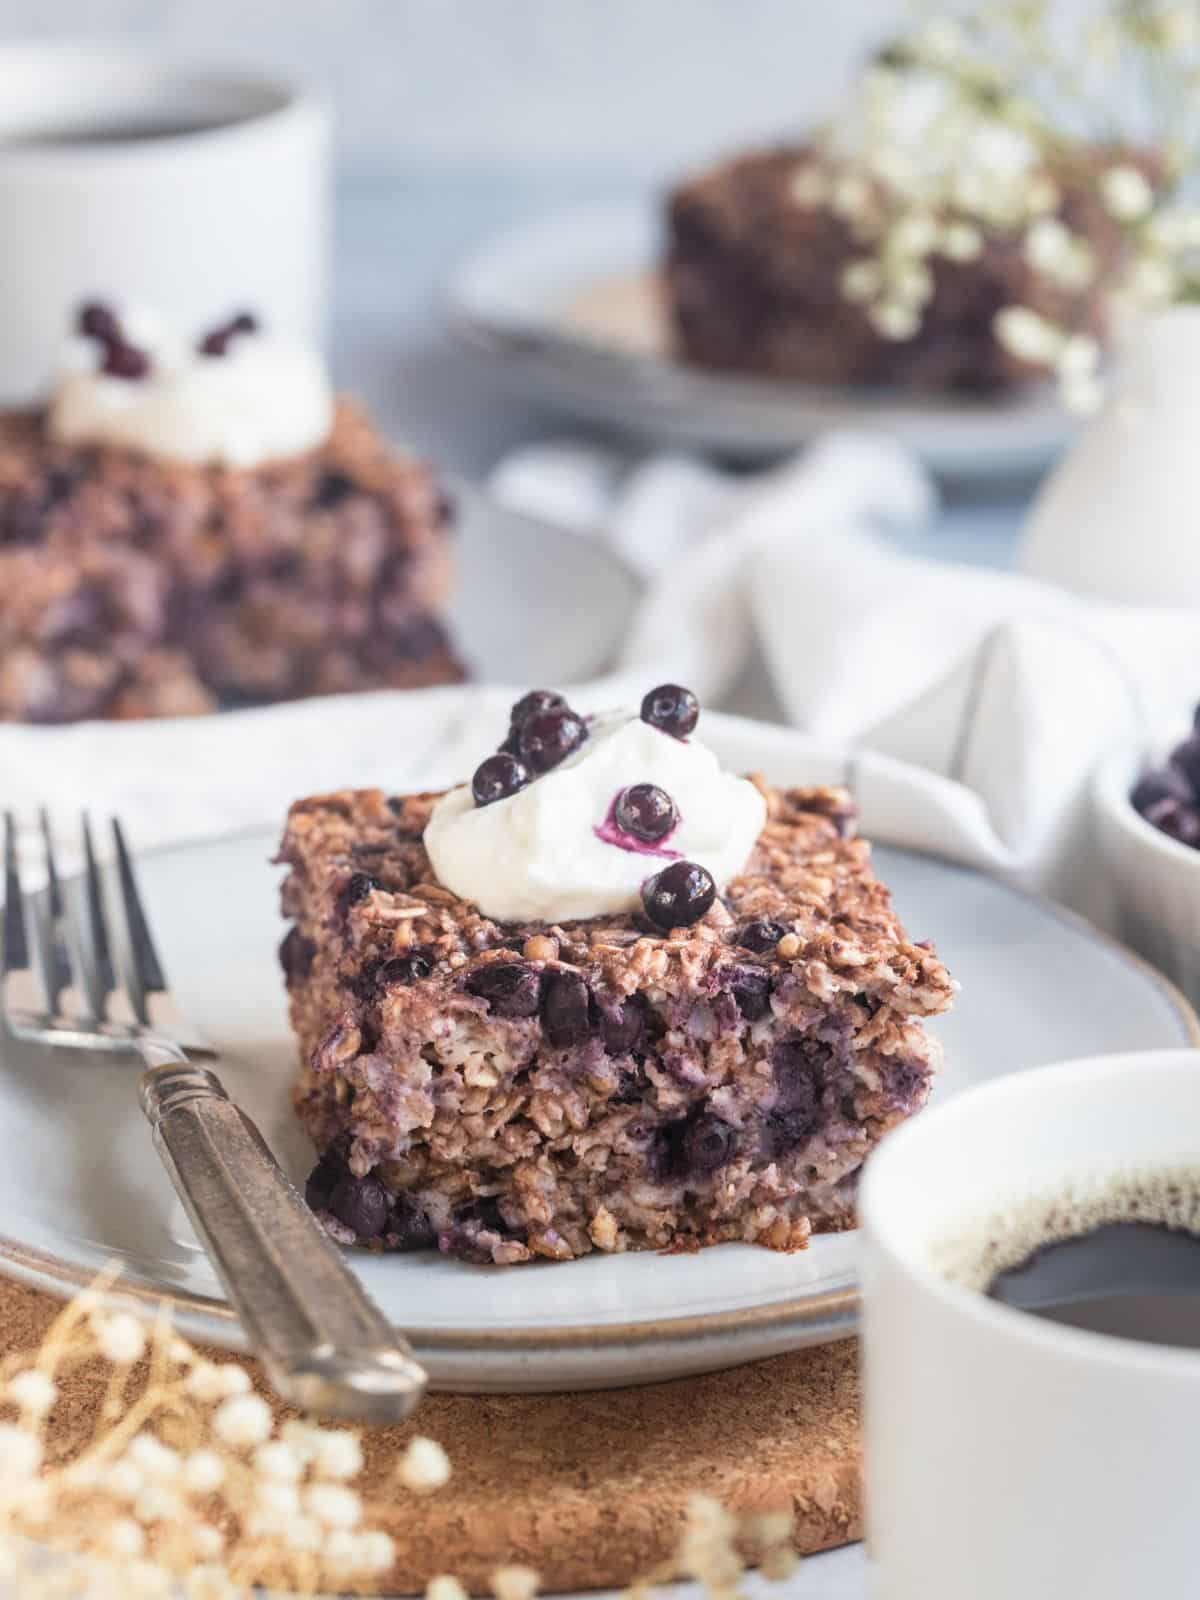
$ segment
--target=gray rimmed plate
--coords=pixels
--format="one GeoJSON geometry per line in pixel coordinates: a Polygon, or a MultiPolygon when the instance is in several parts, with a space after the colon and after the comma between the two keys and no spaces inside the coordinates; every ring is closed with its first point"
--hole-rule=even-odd
{"type": "Polygon", "coordinates": [[[666,442],[753,458],[778,457],[832,427],[872,427],[899,439],[934,470],[956,479],[1025,477],[1043,469],[1058,455],[1074,430],[1071,420],[1047,388],[1001,399],[925,396],[878,389],[832,388],[703,371],[673,359],[655,276],[661,222],[652,201],[585,209],[525,224],[489,242],[460,264],[452,277],[445,306],[451,327],[461,341],[487,356],[522,390],[578,418],[666,442]]]}
{"type": "MultiPolygon", "coordinates": [[[[736,1244],[668,1258],[649,1253],[504,1269],[477,1267],[431,1255],[353,1258],[369,1290],[410,1337],[438,1387],[462,1390],[527,1391],[641,1383],[729,1366],[852,1333],[857,1311],[854,1234],[817,1237],[807,1251],[790,1257],[736,1244]]],[[[115,1259],[123,1265],[125,1288],[150,1297],[171,1296],[187,1334],[237,1349],[241,1336],[206,1261],[188,1242],[135,1100],[136,1073],[128,1067],[41,1055],[0,1038],[0,1113],[6,1133],[0,1169],[0,1272],[64,1295],[115,1259]]],[[[941,1098],[1010,1071],[1073,1056],[1196,1043],[1196,1019],[1175,991],[1136,958],[1074,918],[962,867],[881,846],[876,861],[913,936],[932,936],[963,988],[956,1010],[935,1025],[946,1047],[947,1069],[934,1093],[941,1098]]],[[[273,832],[262,831],[150,853],[142,861],[143,883],[174,985],[189,1014],[225,1054],[220,1070],[229,1090],[251,1113],[290,1174],[302,1181],[313,1157],[288,1107],[294,1058],[274,949],[283,928],[276,909],[273,832]]],[[[781,783],[804,781],[811,756],[787,754],[777,730],[713,715],[707,719],[709,743],[739,766],[755,765],[781,783]]]]}

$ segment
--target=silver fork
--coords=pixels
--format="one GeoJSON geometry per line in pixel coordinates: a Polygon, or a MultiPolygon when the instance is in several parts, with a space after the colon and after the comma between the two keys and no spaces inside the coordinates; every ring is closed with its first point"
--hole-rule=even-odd
{"type": "Polygon", "coordinates": [[[154,943],[121,827],[113,820],[114,864],[101,872],[86,815],[82,821],[83,874],[65,881],[58,871],[51,828],[44,810],[39,819],[47,873],[44,888],[22,893],[16,824],[5,815],[3,949],[0,965],[0,1012],[11,1035],[38,1045],[141,1056],[139,1099],[163,1162],[271,1384],[284,1399],[308,1411],[354,1420],[395,1421],[410,1415],[423,1394],[427,1378],[404,1339],[392,1329],[286,1178],[252,1122],[228,1097],[214,1073],[189,1061],[189,1055],[214,1053],[183,1017],[171,995],[154,943]]]}

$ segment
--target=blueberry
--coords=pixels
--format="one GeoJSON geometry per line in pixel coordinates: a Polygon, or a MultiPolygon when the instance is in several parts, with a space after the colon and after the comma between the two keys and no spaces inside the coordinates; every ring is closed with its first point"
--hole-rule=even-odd
{"type": "Polygon", "coordinates": [[[651,690],[644,696],[641,706],[641,720],[678,738],[683,738],[692,732],[698,721],[699,705],[695,695],[685,688],[672,684],[663,684],[651,690]]]}
{"type": "Polygon", "coordinates": [[[328,1208],[338,1220],[354,1232],[358,1239],[363,1240],[375,1238],[384,1231],[392,1204],[387,1191],[379,1181],[369,1176],[361,1178],[348,1174],[338,1182],[329,1199],[328,1208]]]}
{"type": "Polygon", "coordinates": [[[767,953],[772,951],[787,931],[782,923],[766,919],[756,919],[743,925],[736,937],[737,944],[756,953],[767,953]]]}
{"type": "Polygon", "coordinates": [[[561,694],[543,689],[536,689],[530,691],[514,704],[510,713],[510,723],[513,728],[517,728],[532,715],[553,710],[568,709],[566,700],[561,694]]]}
{"type": "Polygon", "coordinates": [[[118,317],[110,307],[100,302],[90,302],[81,307],[77,322],[78,331],[86,337],[93,338],[106,343],[120,343],[124,339],[118,317]]]}
{"type": "Polygon", "coordinates": [[[725,984],[735,1000],[741,1014],[747,1021],[755,1021],[766,1015],[770,1008],[770,975],[765,969],[748,965],[729,968],[724,975],[725,984]]]}
{"type": "Polygon", "coordinates": [[[101,364],[101,370],[104,374],[127,380],[138,380],[146,376],[150,369],[150,360],[146,353],[139,349],[123,342],[106,344],[104,360],[101,364]]]}
{"type": "Polygon", "coordinates": [[[517,741],[520,758],[535,775],[545,773],[560,763],[587,739],[587,729],[582,719],[566,708],[532,713],[520,724],[517,741]]]}
{"type": "Polygon", "coordinates": [[[820,1104],[822,1089],[821,1065],[827,1053],[819,1043],[801,1038],[780,1040],[772,1051],[771,1060],[776,1089],[776,1109],[816,1115],[820,1104]]]}
{"type": "Polygon", "coordinates": [[[427,1216],[406,1196],[398,1196],[394,1203],[386,1224],[385,1232],[393,1238],[392,1248],[399,1251],[412,1251],[432,1248],[437,1242],[436,1233],[427,1216]]]}
{"type": "Polygon", "coordinates": [[[377,984],[381,989],[397,985],[408,985],[428,978],[433,970],[431,960],[416,951],[406,955],[388,959],[380,967],[377,974],[377,984]]]}
{"type": "Polygon", "coordinates": [[[654,784],[640,783],[624,789],[617,798],[614,809],[614,819],[618,828],[641,842],[656,842],[666,837],[678,823],[679,817],[675,803],[666,791],[654,784]]]}
{"type": "Polygon", "coordinates": [[[711,1173],[727,1163],[732,1157],[737,1140],[736,1130],[709,1112],[702,1112],[689,1120],[684,1129],[679,1147],[681,1160],[685,1169],[701,1174],[711,1173]]]}
{"type": "Polygon", "coordinates": [[[586,982],[577,974],[566,972],[554,972],[546,981],[542,1003],[543,1026],[550,1043],[557,1047],[565,1047],[581,1043],[593,1031],[591,995],[586,982]]]}
{"type": "Polygon", "coordinates": [[[477,968],[467,976],[465,984],[467,991],[486,1000],[492,1012],[501,1017],[530,1017],[538,1013],[541,984],[540,974],[532,967],[522,962],[490,962],[477,968]]]}
{"type": "Polygon", "coordinates": [[[1190,787],[1192,795],[1200,795],[1200,733],[1194,733],[1174,749],[1170,758],[1170,765],[1182,774],[1190,787]]]}
{"type": "Polygon", "coordinates": [[[310,1173],[305,1186],[305,1201],[312,1210],[328,1209],[333,1191],[346,1175],[347,1171],[344,1156],[337,1150],[330,1148],[324,1152],[310,1173]]]}
{"type": "Polygon", "coordinates": [[[1137,781],[1130,795],[1131,802],[1135,809],[1143,814],[1155,803],[1169,797],[1180,799],[1191,799],[1190,787],[1182,772],[1175,768],[1169,767],[1148,771],[1137,781]]]}
{"type": "Polygon", "coordinates": [[[309,975],[316,952],[316,946],[313,941],[303,935],[298,927],[292,927],[284,938],[279,947],[279,960],[286,979],[293,981],[306,979],[309,975]]]}
{"type": "Polygon", "coordinates": [[[514,755],[502,752],[485,759],[476,770],[472,779],[472,793],[477,806],[483,807],[516,793],[531,781],[531,775],[527,767],[514,755]]]}
{"type": "Polygon", "coordinates": [[[646,880],[642,887],[642,900],[647,917],[658,927],[666,929],[693,924],[708,911],[716,898],[716,887],[711,875],[703,866],[685,861],[676,861],[646,880]]]}
{"type": "Polygon", "coordinates": [[[764,1149],[768,1159],[776,1159],[793,1151],[807,1140],[814,1131],[819,1120],[819,1113],[815,1107],[808,1110],[779,1110],[769,1113],[764,1121],[763,1138],[764,1149]]]}
{"type": "Polygon", "coordinates": [[[1190,801],[1169,796],[1155,802],[1144,813],[1145,819],[1161,832],[1179,842],[1192,848],[1200,848],[1200,808],[1190,801]]]}
{"type": "Polygon", "coordinates": [[[347,882],[343,894],[344,904],[348,907],[360,902],[368,896],[377,886],[375,879],[366,873],[360,872],[354,872],[347,882]]]}
{"type": "Polygon", "coordinates": [[[632,1051],[639,1043],[645,1030],[645,1009],[640,996],[635,995],[626,999],[617,1011],[605,1015],[602,1020],[602,1036],[605,1049],[611,1055],[621,1055],[632,1051]]]}
{"type": "Polygon", "coordinates": [[[199,341],[198,349],[201,354],[217,357],[226,356],[230,344],[234,338],[240,335],[256,332],[258,328],[258,321],[251,313],[243,312],[236,315],[210,332],[199,341]]]}
{"type": "Polygon", "coordinates": [[[322,473],[317,483],[313,496],[313,505],[319,509],[332,509],[359,491],[359,486],[356,481],[341,471],[331,470],[322,473]]]}

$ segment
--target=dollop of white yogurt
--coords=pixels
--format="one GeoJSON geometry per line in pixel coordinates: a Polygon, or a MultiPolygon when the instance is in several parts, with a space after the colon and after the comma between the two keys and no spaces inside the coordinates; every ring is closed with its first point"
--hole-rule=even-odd
{"type": "Polygon", "coordinates": [[[224,355],[205,355],[150,315],[133,313],[121,317],[128,340],[148,355],[152,366],[144,377],[129,380],[102,372],[103,351],[97,342],[80,338],[69,342],[49,405],[48,426],[52,437],[64,443],[106,445],[128,449],[165,461],[250,467],[301,454],[325,442],[332,426],[335,398],[325,365],[316,352],[257,331],[233,336],[224,355]]]}
{"type": "Polygon", "coordinates": [[[567,921],[629,911],[640,906],[642,882],[678,857],[706,867],[720,892],[743,868],[766,822],[766,800],[753,783],[722,771],[715,755],[694,737],[682,741],[632,716],[593,721],[587,740],[568,760],[509,797],[480,808],[467,785],[450,791],[436,804],[424,833],[425,847],[440,883],[496,921],[567,921]],[[630,850],[612,842],[611,809],[620,791],[642,782],[659,786],[673,799],[680,818],[675,829],[657,845],[630,850]]]}

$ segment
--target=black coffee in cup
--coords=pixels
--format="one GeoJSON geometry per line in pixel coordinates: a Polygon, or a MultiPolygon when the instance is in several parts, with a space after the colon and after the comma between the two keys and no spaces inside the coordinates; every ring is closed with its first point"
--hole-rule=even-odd
{"type": "Polygon", "coordinates": [[[1081,1235],[1041,1245],[1026,1260],[999,1272],[988,1287],[989,1297],[1055,1323],[1128,1339],[1187,1348],[1200,1348],[1200,1236],[1153,1222],[1119,1221],[1103,1224],[1081,1235]]]}
{"type": "Polygon", "coordinates": [[[1009,1306],[1055,1324],[1165,1346],[1200,1350],[1200,1172],[1174,1172],[1107,1180],[1022,1204],[946,1247],[947,1275],[1009,1306]]]}

